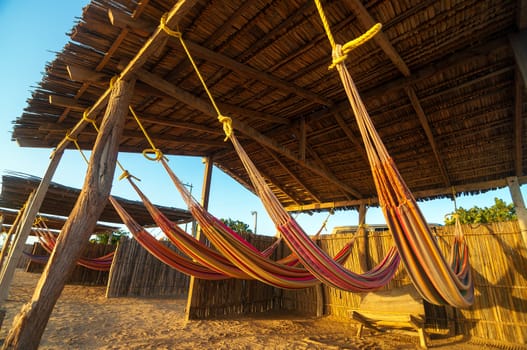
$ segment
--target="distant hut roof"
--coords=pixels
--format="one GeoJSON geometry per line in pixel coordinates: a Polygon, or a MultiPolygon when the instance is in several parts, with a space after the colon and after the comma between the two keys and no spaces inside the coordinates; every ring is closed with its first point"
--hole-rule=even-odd
{"type": "MultiPolygon", "coordinates": [[[[419,199],[449,196],[454,192],[472,193],[505,186],[507,176],[519,176],[524,183],[527,163],[527,115],[525,87],[517,66],[525,67],[525,62],[516,62],[510,38],[527,27],[526,2],[514,0],[489,0],[446,2],[435,1],[403,2],[390,0],[362,1],[326,1],[325,10],[337,41],[343,43],[358,36],[376,21],[383,23],[382,33],[349,54],[348,66],[377,129],[410,189],[419,199]]],[[[312,1],[247,1],[199,1],[184,17],[179,28],[224,114],[232,116],[244,147],[284,206],[291,210],[355,206],[361,203],[374,203],[377,195],[358,130],[336,72],[328,70],[331,50],[312,1]]],[[[93,105],[109,87],[110,81],[135,56],[158,25],[161,17],[175,2],[166,0],[150,1],[96,0],[89,4],[71,34],[71,40],[46,68],[46,72],[23,114],[15,120],[12,138],[24,147],[55,147],[81,118],[85,109],[93,105]]],[[[198,104],[209,103],[177,39],[169,38],[165,48],[148,59],[142,69],[136,72],[138,79],[132,103],[158,147],[170,155],[213,156],[214,164],[250,190],[250,181],[232,147],[223,141],[224,136],[217,119],[198,104]]],[[[140,152],[148,146],[134,121],[128,119],[121,143],[121,151],[140,152]]],[[[88,126],[77,138],[82,148],[91,149],[97,134],[88,126]]]]}
{"type": "MultiPolygon", "coordinates": [[[[10,173],[2,176],[2,190],[0,194],[0,207],[14,209],[20,209],[27,200],[31,192],[37,188],[41,180],[39,177],[18,173],[10,173]]],[[[62,185],[52,182],[50,185],[40,209],[40,213],[55,216],[60,216],[65,217],[69,216],[80,193],[80,190],[62,185]]],[[[153,220],[141,202],[124,199],[119,197],[115,197],[120,203],[141,225],[150,226],[154,224],[153,220]]],[[[187,210],[170,207],[158,206],[166,216],[176,223],[185,223],[192,220],[191,214],[187,210]]],[[[122,223],[121,219],[110,204],[107,204],[99,219],[101,222],[116,223],[122,223]]],[[[56,226],[58,226],[60,220],[54,219],[56,226]]]]}

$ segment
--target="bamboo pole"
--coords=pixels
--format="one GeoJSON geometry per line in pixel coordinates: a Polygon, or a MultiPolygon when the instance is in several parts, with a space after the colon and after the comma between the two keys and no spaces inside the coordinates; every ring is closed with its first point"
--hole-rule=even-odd
{"type": "MultiPolygon", "coordinates": [[[[208,209],[209,200],[210,194],[210,188],[213,166],[213,161],[211,156],[204,158],[205,163],[205,167],[203,184],[201,200],[201,205],[206,209],[208,209]]],[[[194,276],[190,276],[189,287],[187,302],[187,306],[185,312],[185,316],[186,320],[190,320],[192,318],[191,313],[191,309],[197,297],[194,294],[198,287],[199,281],[194,276]]],[[[196,231],[196,239],[204,242],[204,237],[201,236],[201,231],[199,227],[196,231]]]]}
{"type": "Polygon", "coordinates": [[[522,194],[520,190],[520,186],[517,177],[508,177],[507,180],[510,193],[515,207],[517,218],[519,224],[521,237],[523,241],[525,247],[527,247],[527,209],[526,209],[522,194]]]}
{"type": "Polygon", "coordinates": [[[98,219],[105,206],[111,187],[114,175],[120,139],[122,135],[129,104],[132,96],[135,80],[125,80],[119,79],[114,85],[102,124],[101,129],[94,146],[86,176],[83,189],[58,239],[54,250],[38,283],[32,298],[22,309],[16,319],[3,345],[3,349],[37,349],[49,318],[69,276],[75,267],[75,263],[81,255],[91,233],[94,229],[98,219]]]}

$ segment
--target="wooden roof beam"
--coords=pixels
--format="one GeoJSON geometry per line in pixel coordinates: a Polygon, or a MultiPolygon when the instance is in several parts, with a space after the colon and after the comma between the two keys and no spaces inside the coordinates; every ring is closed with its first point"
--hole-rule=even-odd
{"type": "Polygon", "coordinates": [[[522,80],[521,75],[518,68],[515,75],[514,94],[514,116],[513,114],[514,122],[514,151],[515,173],[516,176],[523,176],[523,122],[522,118],[523,98],[525,90],[525,86],[522,80]]]}
{"type": "MultiPolygon", "coordinates": [[[[290,168],[285,165],[273,152],[268,151],[268,152],[275,162],[280,165],[288,175],[292,177],[298,184],[302,186],[309,195],[318,202],[321,202],[320,198],[316,195],[314,194],[312,190],[301,181],[294,173],[290,171],[290,168]]],[[[284,190],[283,192],[287,194],[284,190]]],[[[287,195],[290,197],[292,196],[287,195]]]]}
{"type": "MultiPolygon", "coordinates": [[[[367,198],[355,200],[316,203],[297,206],[293,205],[285,207],[286,210],[290,212],[306,211],[311,210],[329,210],[335,208],[355,207],[362,204],[372,206],[378,205],[378,198],[367,198]]],[[[499,188],[503,188],[508,186],[507,179],[499,179],[501,180],[496,180],[474,183],[455,186],[456,193],[468,193],[491,190],[499,188]]],[[[416,191],[411,191],[417,199],[423,198],[444,197],[452,197],[452,187],[445,187],[432,190],[416,191]]],[[[518,177],[519,185],[527,184],[527,176],[518,177]]]]}
{"type": "MultiPolygon", "coordinates": [[[[245,64],[240,63],[229,57],[204,47],[190,40],[185,39],[185,43],[192,55],[195,57],[203,59],[229,69],[251,79],[257,80],[286,92],[291,93],[322,105],[327,106],[332,106],[332,101],[320,95],[314,93],[297,85],[278,78],[268,73],[260,71],[245,64]]],[[[144,21],[139,22],[124,14],[119,13],[112,9],[108,9],[108,13],[111,24],[121,28],[134,28],[138,23],[138,29],[147,33],[152,32],[148,27],[148,23],[144,21]]],[[[179,39],[171,37],[169,41],[180,47],[179,39]]],[[[152,29],[155,27],[149,25],[152,29]]]]}
{"type": "MultiPolygon", "coordinates": [[[[346,192],[357,198],[361,197],[360,193],[348,185],[343,183],[332,175],[308,161],[303,161],[295,154],[290,150],[279,144],[272,139],[262,134],[247,124],[233,118],[233,127],[257,142],[294,161],[316,174],[327,180],[346,192]]],[[[211,105],[209,101],[199,98],[177,87],[173,84],[153,74],[141,69],[137,70],[138,78],[149,84],[153,87],[181,101],[211,117],[216,118],[217,114],[211,105]]]]}
{"type": "MultiPolygon", "coordinates": [[[[157,51],[165,44],[165,39],[168,35],[159,25],[134,57],[122,71],[119,76],[120,79],[124,79],[145,64],[149,57],[157,51]]],[[[185,0],[175,4],[168,13],[166,24],[167,27],[174,28],[188,11],[196,4],[197,0],[185,0]]],[[[106,105],[113,87],[109,87],[92,106],[87,112],[87,118],[94,119],[106,105]]],[[[71,131],[70,136],[74,138],[83,130],[88,123],[85,119],[81,119],[71,131]]],[[[55,152],[59,152],[65,148],[71,142],[65,137],[57,146],[55,152]]]]}
{"type": "Polygon", "coordinates": [[[431,147],[438,166],[442,176],[444,185],[450,188],[451,183],[445,164],[439,152],[434,136],[427,119],[426,115],[416,94],[414,89],[411,87],[406,87],[405,90],[418,117],[421,125],[424,130],[429,143],[431,147]]]}
{"type": "MultiPolygon", "coordinates": [[[[143,69],[138,69],[136,73],[138,79],[164,93],[208,115],[216,115],[214,110],[211,104],[208,100],[202,99],[186,91],[167,81],[160,76],[147,71],[143,69]]],[[[258,111],[250,110],[229,104],[219,103],[218,106],[222,112],[246,116],[251,116],[252,118],[264,120],[268,122],[283,124],[287,124],[290,122],[286,119],[258,111]]]]}
{"type": "MultiPolygon", "coordinates": [[[[373,39],[381,48],[389,58],[392,62],[405,77],[409,77],[411,73],[409,68],[399,54],[395,49],[386,35],[382,31],[373,37],[373,39]]],[[[377,23],[360,0],[350,0],[349,3],[356,16],[357,20],[362,24],[365,29],[369,29],[377,23]]],[[[354,38],[350,38],[350,40],[354,38]]]]}

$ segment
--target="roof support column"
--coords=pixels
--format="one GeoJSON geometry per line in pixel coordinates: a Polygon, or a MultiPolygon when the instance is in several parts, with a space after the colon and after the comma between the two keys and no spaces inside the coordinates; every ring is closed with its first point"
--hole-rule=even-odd
{"type": "MultiPolygon", "coordinates": [[[[19,211],[12,225],[7,233],[4,245],[0,254],[0,277],[4,276],[3,275],[4,269],[4,258],[13,252],[12,246],[13,248],[17,240],[16,231],[18,230],[20,222],[25,215],[28,204],[33,200],[36,191],[32,191],[28,197],[27,201],[19,211]]],[[[0,299],[0,306],[7,297],[10,283],[6,283],[5,289],[0,285],[0,289],[2,297],[5,293],[5,298],[0,299]]],[[[7,266],[6,262],[5,266],[7,266]]],[[[14,265],[16,266],[16,262],[14,265]]]]}
{"type": "Polygon", "coordinates": [[[358,222],[358,228],[356,234],[357,238],[362,240],[359,248],[360,254],[360,260],[359,260],[362,271],[368,271],[372,268],[368,257],[369,250],[368,231],[365,226],[366,222],[366,218],[367,208],[366,204],[362,203],[359,207],[358,211],[359,215],[358,222]]]}
{"type": "Polygon", "coordinates": [[[19,226],[16,232],[16,237],[13,243],[7,260],[0,276],[0,306],[4,303],[8,296],[10,286],[13,278],[17,263],[22,253],[26,241],[30,233],[37,214],[45,197],[52,178],[60,162],[64,149],[53,152],[48,168],[39,185],[32,199],[28,201],[28,206],[23,215],[19,226]]]}
{"type": "Polygon", "coordinates": [[[54,249],[38,283],[32,298],[28,303],[23,306],[4,343],[3,349],[37,349],[47,324],[48,320],[69,276],[75,267],[75,263],[81,255],[84,248],[88,242],[89,235],[94,231],[97,221],[107,202],[114,176],[119,145],[135,83],[135,79],[128,80],[118,79],[113,87],[100,130],[94,146],[82,191],[58,238],[54,249]]]}
{"type": "MultiPolygon", "coordinates": [[[[209,202],[210,194],[210,188],[213,166],[213,161],[212,157],[206,157],[202,159],[204,159],[205,167],[203,183],[201,199],[201,204],[207,211],[209,202]]],[[[187,300],[187,306],[185,312],[186,321],[193,318],[192,311],[192,303],[194,299],[194,292],[200,288],[200,283],[206,283],[208,282],[197,279],[191,275],[189,283],[189,288],[187,300]]],[[[203,242],[206,238],[201,236],[201,229],[198,227],[196,231],[196,239],[197,239],[203,242]]]]}
{"type": "Polygon", "coordinates": [[[525,247],[527,247],[527,211],[522,194],[520,188],[518,177],[508,177],[507,179],[509,190],[511,194],[512,200],[515,207],[517,217],[520,229],[521,236],[525,247]]]}

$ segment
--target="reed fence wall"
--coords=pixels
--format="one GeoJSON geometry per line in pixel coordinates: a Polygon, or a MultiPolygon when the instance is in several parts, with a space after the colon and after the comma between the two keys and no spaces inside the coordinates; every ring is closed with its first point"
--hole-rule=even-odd
{"type": "MultiPolygon", "coordinates": [[[[281,290],[257,281],[251,280],[242,280],[232,279],[220,281],[208,281],[195,279],[192,289],[192,295],[189,296],[190,302],[188,313],[189,319],[208,319],[230,317],[252,313],[261,313],[280,309],[281,290]]],[[[274,238],[266,236],[260,236],[251,234],[244,237],[257,248],[262,250],[272,244],[274,238]]],[[[286,250],[284,247],[280,247],[274,253],[272,258],[275,259],[282,256],[286,250]]]]}
{"type": "MultiPolygon", "coordinates": [[[[450,331],[470,337],[486,339],[503,343],[527,344],[527,250],[521,239],[518,223],[514,221],[501,223],[471,226],[463,225],[463,231],[469,246],[470,260],[474,277],[475,293],[475,301],[473,306],[467,309],[455,309],[448,306],[435,306],[424,301],[426,314],[426,327],[431,331],[442,333],[450,331]]],[[[368,233],[366,237],[360,234],[354,245],[352,253],[345,266],[353,271],[362,272],[367,262],[370,268],[378,263],[393,244],[393,239],[389,231],[368,233]],[[367,254],[364,254],[364,246],[368,247],[367,254]]],[[[324,285],[322,290],[324,303],[324,314],[344,320],[350,320],[350,312],[360,308],[360,303],[365,294],[347,292],[324,285]]],[[[320,246],[331,255],[335,254],[350,240],[351,235],[343,234],[323,235],[319,241],[320,246]]],[[[288,308],[292,306],[292,310],[303,305],[316,304],[316,294],[285,291],[283,304],[288,308]]],[[[446,226],[433,229],[439,245],[447,258],[449,254],[454,234],[454,227],[446,226]]],[[[384,289],[389,290],[411,283],[402,263],[395,277],[384,289]]]]}
{"type": "MultiPolygon", "coordinates": [[[[443,306],[436,306],[425,302],[426,324],[429,330],[453,332],[477,339],[484,339],[504,343],[527,344],[527,250],[522,242],[517,221],[494,224],[473,226],[463,225],[463,231],[469,246],[475,287],[475,302],[473,306],[464,310],[443,306]]],[[[189,319],[204,319],[234,317],[250,313],[277,311],[285,311],[309,316],[326,315],[351,322],[350,311],[358,309],[365,294],[347,292],[323,285],[298,291],[281,290],[258,282],[231,279],[222,281],[211,281],[195,280],[189,307],[189,319]]],[[[151,295],[182,296],[187,292],[188,278],[171,269],[153,258],[133,240],[126,240],[118,247],[108,287],[109,296],[151,295]]],[[[350,258],[343,264],[350,270],[361,272],[378,264],[393,244],[393,239],[389,231],[360,233],[355,241],[350,258]]],[[[321,236],[317,243],[329,254],[333,256],[352,239],[353,234],[333,234],[321,236]]],[[[449,256],[454,227],[434,227],[433,231],[445,256],[449,256]]],[[[389,290],[412,284],[402,264],[393,279],[383,290],[389,290]]],[[[272,237],[250,235],[246,238],[260,250],[272,244],[272,237]]],[[[275,259],[287,255],[290,251],[282,244],[273,255],[275,259]]]]}
{"type": "MultiPolygon", "coordinates": [[[[82,266],[77,265],[66,283],[68,284],[89,285],[94,285],[103,286],[107,284],[109,275],[109,271],[100,271],[92,270],[82,266]]],[[[116,249],[116,245],[89,243],[83,251],[82,256],[88,258],[93,258],[100,257],[112,252],[116,249]]],[[[44,270],[45,264],[37,263],[32,261],[26,257],[24,257],[25,262],[25,266],[22,266],[27,272],[40,273],[44,270]]],[[[31,249],[25,250],[34,255],[49,256],[46,250],[42,247],[40,243],[37,242],[32,245],[31,249]]]]}
{"type": "Polygon", "coordinates": [[[106,297],[121,297],[130,296],[153,297],[172,297],[181,298],[186,297],[188,292],[189,278],[188,276],[172,268],[158,260],[137,243],[134,239],[128,239],[123,237],[119,243],[113,261],[109,276],[106,293],[106,297]]]}

